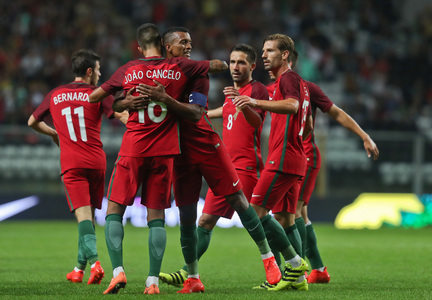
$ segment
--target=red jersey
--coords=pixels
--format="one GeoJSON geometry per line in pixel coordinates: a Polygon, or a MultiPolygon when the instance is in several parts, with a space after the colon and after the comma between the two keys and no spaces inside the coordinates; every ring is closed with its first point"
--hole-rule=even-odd
{"type": "Polygon", "coordinates": [[[272,100],[274,95],[274,92],[276,84],[275,82],[270,82],[272,83],[269,83],[266,87],[267,90],[269,95],[269,100],[272,100]]]}
{"type": "MultiPolygon", "coordinates": [[[[180,154],[178,119],[176,115],[168,110],[166,105],[160,102],[151,101],[147,109],[143,110],[129,112],[129,118],[126,127],[127,127],[119,153],[120,156],[143,157],[150,157],[180,154]]],[[[106,92],[114,95],[118,91],[123,90],[127,92],[130,88],[137,86],[142,83],[154,86],[153,79],[158,81],[164,85],[167,93],[175,99],[179,99],[183,93],[185,84],[192,78],[199,75],[205,75],[209,68],[209,61],[195,61],[182,57],[168,59],[161,57],[150,57],[132,61],[119,68],[101,87],[106,92]]]]}
{"type": "MultiPolygon", "coordinates": [[[[256,129],[249,124],[241,111],[237,113],[236,107],[233,104],[231,98],[226,97],[223,106],[222,115],[223,113],[223,139],[228,153],[236,169],[254,173],[258,177],[263,168],[263,164],[261,155],[260,144],[262,126],[256,129]]],[[[245,95],[255,99],[268,99],[268,93],[266,87],[260,82],[253,80],[239,90],[240,95],[245,95]]],[[[259,109],[255,109],[264,121],[265,111],[259,109]]]]}
{"type": "MultiPolygon", "coordinates": [[[[315,124],[316,108],[318,107],[322,112],[326,113],[332,107],[333,103],[315,83],[310,82],[306,82],[310,92],[311,110],[313,119],[313,123],[315,124]]],[[[314,137],[314,133],[313,131],[303,143],[304,148],[307,159],[307,165],[314,168],[320,168],[321,162],[321,158],[319,150],[315,143],[314,137]]]]}
{"type": "Polygon", "coordinates": [[[112,105],[114,100],[112,96],[107,97],[102,103],[89,103],[89,96],[96,87],[80,81],[76,81],[68,84],[57,87],[47,94],[43,101],[33,114],[36,120],[43,121],[48,114],[52,115],[54,125],[59,137],[61,170],[62,174],[70,169],[81,168],[106,170],[106,158],[100,138],[101,117],[104,112],[109,118],[113,117],[112,105]]]}
{"type": "MultiPolygon", "coordinates": [[[[215,153],[215,149],[222,144],[222,140],[207,116],[207,114],[203,114],[198,122],[195,123],[185,119],[180,119],[180,131],[181,141],[182,159],[184,159],[184,163],[193,164],[198,164],[211,158],[215,153]]],[[[184,97],[180,98],[182,102],[188,102],[188,97],[191,92],[197,92],[207,96],[209,88],[209,80],[208,76],[200,76],[194,80],[187,88],[187,92],[184,97]]]]}
{"type": "Polygon", "coordinates": [[[265,168],[291,174],[295,174],[303,176],[306,172],[306,158],[303,146],[302,136],[306,119],[310,112],[310,104],[308,87],[304,80],[294,71],[288,70],[277,79],[274,94],[272,101],[277,101],[292,98],[299,100],[299,109],[297,113],[292,115],[271,113],[271,128],[269,140],[269,152],[265,168]]]}

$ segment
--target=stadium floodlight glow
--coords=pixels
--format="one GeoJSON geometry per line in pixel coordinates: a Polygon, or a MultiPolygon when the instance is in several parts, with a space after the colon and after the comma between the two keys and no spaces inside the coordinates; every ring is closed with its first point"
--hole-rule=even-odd
{"type": "Polygon", "coordinates": [[[341,209],[335,220],[335,227],[339,229],[379,229],[384,223],[393,226],[401,226],[402,222],[402,213],[411,213],[420,214],[424,211],[425,207],[422,203],[417,195],[409,193],[362,193],[350,204],[341,209]]]}
{"type": "Polygon", "coordinates": [[[0,221],[2,221],[18,214],[32,207],[38,205],[39,201],[38,197],[34,196],[30,196],[22,199],[17,200],[3,204],[0,205],[0,221]]]}
{"type": "MultiPolygon", "coordinates": [[[[140,197],[136,197],[132,206],[128,206],[125,211],[123,218],[123,222],[124,226],[129,220],[132,226],[139,227],[147,227],[147,212],[146,207],[140,204],[140,197]]],[[[172,203],[172,207],[165,210],[165,220],[166,226],[170,227],[174,227],[180,225],[179,215],[179,211],[175,204],[176,203],[172,203]]],[[[223,228],[229,228],[234,226],[239,227],[243,227],[241,223],[240,219],[236,213],[231,219],[220,218],[216,226],[223,228]]],[[[107,210],[108,201],[105,197],[103,200],[101,209],[95,211],[95,215],[96,223],[101,226],[105,225],[106,210],[107,210]]],[[[197,223],[202,213],[202,210],[204,206],[204,200],[200,197],[197,207],[197,223]]]]}

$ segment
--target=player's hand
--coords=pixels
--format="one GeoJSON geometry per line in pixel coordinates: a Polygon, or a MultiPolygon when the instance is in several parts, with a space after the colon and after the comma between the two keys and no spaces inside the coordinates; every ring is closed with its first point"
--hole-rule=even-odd
{"type": "Polygon", "coordinates": [[[54,143],[59,147],[59,140],[57,132],[56,131],[54,135],[51,135],[51,137],[54,143]]]}
{"type": "Polygon", "coordinates": [[[133,94],[137,91],[136,87],[133,87],[127,92],[123,101],[125,108],[132,110],[138,110],[147,108],[149,101],[145,96],[138,94],[138,96],[134,96],[133,94]]]}
{"type": "Polygon", "coordinates": [[[124,110],[123,112],[115,112],[115,117],[124,124],[128,124],[127,123],[129,117],[129,114],[128,110],[124,110]]]}
{"type": "Polygon", "coordinates": [[[256,100],[247,96],[243,95],[239,96],[238,96],[233,99],[233,104],[237,107],[241,109],[248,105],[252,107],[255,107],[257,104],[256,100]]]}
{"type": "Polygon", "coordinates": [[[165,87],[159,82],[155,80],[152,81],[156,84],[156,86],[152,86],[144,84],[139,84],[138,88],[137,86],[137,90],[141,95],[146,96],[148,100],[153,101],[157,101],[164,102],[166,95],[165,87]]]}
{"type": "Polygon", "coordinates": [[[374,160],[377,160],[379,156],[379,151],[374,141],[368,136],[366,140],[364,142],[364,147],[368,155],[368,157],[372,157],[370,156],[373,155],[374,160]]]}
{"type": "Polygon", "coordinates": [[[232,99],[237,96],[241,96],[240,95],[238,91],[235,87],[231,86],[227,86],[229,87],[225,87],[223,91],[224,95],[229,98],[232,99]]]}

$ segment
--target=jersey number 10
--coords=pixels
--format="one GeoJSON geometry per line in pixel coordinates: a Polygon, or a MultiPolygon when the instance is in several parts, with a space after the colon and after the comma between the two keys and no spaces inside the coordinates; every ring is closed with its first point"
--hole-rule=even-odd
{"type": "MultiPolygon", "coordinates": [[[[167,107],[165,103],[153,101],[151,102],[150,102],[147,108],[147,113],[150,120],[155,123],[159,123],[163,121],[166,117],[167,113],[167,107]],[[160,115],[158,116],[155,115],[155,106],[159,106],[161,111],[160,115]]],[[[138,111],[138,119],[139,123],[145,124],[145,111],[146,110],[142,109],[138,111]]]]}

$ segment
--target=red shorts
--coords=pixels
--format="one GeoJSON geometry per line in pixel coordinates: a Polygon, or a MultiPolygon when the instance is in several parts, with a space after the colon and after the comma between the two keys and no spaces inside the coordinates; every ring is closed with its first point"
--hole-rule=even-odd
{"type": "Polygon", "coordinates": [[[197,165],[184,164],[178,160],[182,156],[181,155],[175,158],[175,165],[173,175],[173,179],[174,195],[177,206],[181,206],[193,204],[198,202],[200,195],[201,188],[202,184],[202,175],[197,165]]]}
{"type": "Polygon", "coordinates": [[[174,193],[177,207],[195,203],[199,200],[199,192],[201,188],[202,178],[203,177],[215,195],[222,196],[230,195],[242,189],[242,185],[231,160],[227,153],[223,144],[221,144],[215,151],[214,155],[209,159],[200,163],[188,166],[180,163],[176,163],[174,179],[174,193]]]}
{"type": "Polygon", "coordinates": [[[69,169],[61,176],[64,186],[66,196],[71,213],[76,209],[83,206],[90,206],[99,209],[101,208],[104,193],[105,175],[106,170],[92,169],[69,169]]]}
{"type": "MultiPolygon", "coordinates": [[[[221,196],[215,196],[212,190],[208,189],[203,210],[203,213],[214,215],[226,218],[231,219],[234,213],[234,209],[226,202],[225,197],[221,196]]],[[[249,202],[251,197],[254,188],[258,180],[256,176],[255,176],[250,173],[243,172],[239,172],[238,175],[243,186],[243,191],[249,202]]]]}
{"type": "Polygon", "coordinates": [[[294,214],[296,213],[296,208],[298,200],[301,185],[303,178],[304,177],[300,177],[296,183],[291,187],[281,201],[280,201],[273,207],[272,212],[275,213],[284,212],[288,212],[294,214]]]}
{"type": "Polygon", "coordinates": [[[173,157],[134,157],[118,156],[113,170],[108,188],[107,198],[110,200],[122,205],[126,205],[130,206],[134,203],[134,199],[140,186],[142,185],[141,204],[151,209],[165,209],[171,207],[171,189],[173,165],[173,157]]]}
{"type": "Polygon", "coordinates": [[[320,169],[316,168],[308,167],[307,170],[306,174],[302,181],[301,186],[301,188],[299,194],[299,201],[304,201],[304,205],[308,205],[311,196],[315,186],[316,180],[317,177],[320,169]]]}
{"type": "MultiPolygon", "coordinates": [[[[258,182],[253,192],[251,199],[251,203],[257,205],[265,207],[269,210],[273,210],[274,207],[287,196],[291,188],[296,185],[301,177],[300,175],[283,173],[272,170],[268,170],[264,169],[258,182]]],[[[294,214],[295,212],[295,204],[294,206],[294,214]]],[[[294,200],[297,202],[297,199],[294,200]]]]}

